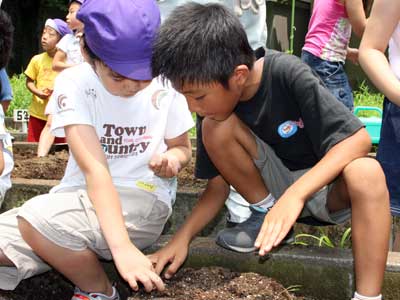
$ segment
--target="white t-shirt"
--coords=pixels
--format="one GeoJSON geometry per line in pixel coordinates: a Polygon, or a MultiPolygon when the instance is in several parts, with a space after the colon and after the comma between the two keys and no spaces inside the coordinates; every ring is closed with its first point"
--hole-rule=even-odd
{"type": "Polygon", "coordinates": [[[74,35],[72,34],[67,34],[57,43],[56,48],[62,51],[66,54],[66,63],[71,64],[79,64],[85,61],[84,60],[84,59],[81,52],[79,39],[74,35]]]}
{"type": "MultiPolygon", "coordinates": [[[[63,127],[72,124],[86,124],[94,127],[107,159],[110,172],[115,186],[143,189],[156,195],[158,199],[170,205],[176,191],[175,180],[161,178],[157,176],[149,169],[148,164],[153,155],[163,153],[168,149],[164,139],[176,138],[194,126],[193,120],[184,97],[173,89],[164,85],[156,78],[145,88],[132,97],[124,98],[112,95],[104,88],[99,79],[89,64],[85,63],[65,70],[56,78],[54,91],[50,103],[49,111],[53,114],[52,129],[53,134],[61,137],[65,135],[63,127]]],[[[85,186],[84,176],[72,155],[70,155],[65,174],[59,185],[53,188],[52,192],[71,187],[85,186]]]]}

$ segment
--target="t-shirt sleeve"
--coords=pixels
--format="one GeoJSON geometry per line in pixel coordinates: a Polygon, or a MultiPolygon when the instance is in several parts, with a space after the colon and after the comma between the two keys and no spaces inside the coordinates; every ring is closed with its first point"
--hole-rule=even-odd
{"type": "Polygon", "coordinates": [[[38,73],[38,56],[34,56],[30,61],[30,62],[27,67],[24,73],[24,74],[32,80],[34,81],[37,79],[38,73]]]}
{"type": "Polygon", "coordinates": [[[56,47],[57,49],[62,51],[66,53],[67,53],[67,47],[70,41],[70,39],[71,35],[69,34],[68,34],[61,38],[61,40],[57,43],[56,47]]]}
{"type": "Polygon", "coordinates": [[[293,56],[287,56],[288,58],[285,63],[278,64],[282,71],[281,73],[286,78],[281,82],[287,82],[291,97],[296,102],[299,107],[306,132],[311,141],[313,148],[319,159],[320,159],[336,144],[357,132],[363,125],[356,116],[355,116],[339,101],[335,97],[325,86],[316,74],[314,74],[310,67],[293,56]]]}
{"type": "Polygon", "coordinates": [[[214,165],[209,157],[204,145],[202,141],[202,118],[198,116],[196,118],[196,132],[197,136],[196,143],[196,152],[195,173],[195,177],[202,179],[211,179],[219,174],[218,170],[214,165]]]}
{"type": "Polygon", "coordinates": [[[0,72],[0,101],[11,100],[13,96],[12,94],[12,90],[8,76],[5,70],[6,69],[1,69],[0,72]]]}
{"type": "Polygon", "coordinates": [[[47,108],[47,112],[50,112],[53,116],[51,130],[54,135],[60,137],[65,137],[64,126],[79,124],[86,125],[90,125],[94,126],[94,123],[90,108],[89,98],[85,96],[84,92],[83,83],[76,83],[73,79],[73,72],[70,72],[67,77],[65,73],[62,73],[56,78],[53,95],[49,103],[50,107],[47,108]]]}
{"type": "Polygon", "coordinates": [[[173,99],[169,109],[166,129],[165,136],[166,139],[172,139],[177,137],[181,135],[193,127],[194,123],[185,98],[183,95],[177,92],[174,92],[173,99]]]}

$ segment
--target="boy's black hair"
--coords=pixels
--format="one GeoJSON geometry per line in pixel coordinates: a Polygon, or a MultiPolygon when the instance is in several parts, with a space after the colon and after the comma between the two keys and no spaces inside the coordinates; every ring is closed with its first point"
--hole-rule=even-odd
{"type": "Polygon", "coordinates": [[[78,1],[70,0],[68,4],[68,8],[74,3],[76,3],[80,5],[82,4],[78,1]]]}
{"type": "Polygon", "coordinates": [[[13,44],[13,39],[14,27],[13,25],[10,17],[4,10],[0,9],[0,69],[5,67],[8,63],[10,58],[13,44]]]}
{"type": "Polygon", "coordinates": [[[247,39],[246,33],[237,17],[226,8],[218,4],[209,4],[203,5],[196,3],[188,3],[176,8],[161,26],[154,43],[152,59],[152,71],[153,77],[161,75],[163,79],[169,79],[175,87],[181,87],[185,84],[207,84],[217,82],[221,83],[225,88],[229,89],[228,80],[237,66],[243,64],[251,69],[256,59],[247,39]]]}

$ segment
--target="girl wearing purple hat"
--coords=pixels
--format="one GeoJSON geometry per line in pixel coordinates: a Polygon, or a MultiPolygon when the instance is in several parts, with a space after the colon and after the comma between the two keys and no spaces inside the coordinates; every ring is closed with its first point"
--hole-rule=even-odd
{"type": "Polygon", "coordinates": [[[97,258],[113,260],[121,276],[136,290],[140,281],[147,291],[164,289],[164,284],[155,271],[151,261],[140,251],[157,241],[171,212],[176,192],[176,175],[191,159],[191,147],[187,131],[194,125],[184,97],[158,78],[152,79],[151,70],[152,43],[160,22],[159,10],[154,0],[85,0],[77,16],[85,24],[85,34],[82,40],[82,48],[87,62],[65,70],[57,77],[53,94],[49,104],[49,111],[53,114],[52,131],[56,136],[66,136],[71,153],[63,179],[50,193],[33,198],[20,207],[0,215],[0,265],[5,266],[0,273],[0,289],[14,289],[19,281],[54,267],[77,286],[72,300],[120,300],[118,293],[107,277],[97,258]]]}
{"type": "Polygon", "coordinates": [[[52,64],[54,55],[57,50],[56,45],[62,37],[70,31],[65,22],[59,19],[48,19],[45,24],[41,38],[41,43],[42,47],[45,52],[34,56],[31,60],[25,71],[26,79],[26,86],[33,96],[32,101],[29,108],[30,118],[28,125],[28,133],[27,142],[38,142],[42,131],[45,126],[47,118],[44,112],[50,95],[53,89],[54,80],[58,73],[58,72],[52,70],[52,64]]]}
{"type": "Polygon", "coordinates": [[[79,37],[82,33],[83,29],[83,24],[76,17],[76,15],[82,5],[83,1],[78,0],[69,1],[68,13],[66,19],[68,26],[73,32],[66,34],[60,41],[57,45],[57,51],[54,57],[53,64],[53,70],[60,72],[65,69],[75,65],[83,62],[83,57],[80,50],[79,37]]]}

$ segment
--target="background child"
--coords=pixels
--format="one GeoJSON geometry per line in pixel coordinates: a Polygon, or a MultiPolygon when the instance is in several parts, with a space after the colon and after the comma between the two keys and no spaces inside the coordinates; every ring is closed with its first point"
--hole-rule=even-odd
{"type": "Polygon", "coordinates": [[[52,70],[52,62],[56,49],[56,45],[63,35],[67,33],[69,30],[65,22],[59,19],[48,19],[45,24],[41,39],[41,43],[42,47],[45,52],[34,56],[31,60],[25,72],[26,77],[26,86],[33,93],[32,101],[29,108],[30,117],[28,125],[28,131],[27,142],[38,142],[42,130],[45,126],[47,119],[44,112],[50,96],[53,90],[54,80],[58,73],[52,70]]]}
{"type": "Polygon", "coordinates": [[[346,57],[356,63],[359,50],[348,47],[349,42],[352,30],[357,36],[361,38],[366,24],[365,8],[370,1],[364,0],[315,0],[312,14],[302,53],[302,60],[308,64],[320,77],[328,88],[338,100],[348,107],[352,112],[354,104],[352,92],[344,67],[346,57]]]}
{"type": "Polygon", "coordinates": [[[83,29],[83,24],[75,17],[80,8],[83,2],[82,0],[70,0],[69,2],[68,13],[66,17],[66,21],[69,27],[73,32],[65,35],[59,42],[57,45],[57,50],[53,62],[53,70],[60,72],[65,69],[70,67],[82,63],[84,60],[80,48],[79,37],[82,33],[83,29]]]}
{"type": "Polygon", "coordinates": [[[1,206],[5,196],[6,191],[11,187],[11,172],[14,166],[11,140],[12,138],[10,134],[6,130],[4,120],[5,116],[4,115],[3,107],[6,109],[12,97],[11,89],[7,75],[4,68],[5,68],[9,60],[12,48],[14,28],[10,17],[4,11],[0,9],[0,67],[1,71],[0,90],[1,103],[0,110],[0,206],[1,206]],[[8,103],[4,106],[4,101],[8,103]]]}
{"type": "Polygon", "coordinates": [[[342,223],[352,215],[352,236],[357,293],[355,299],[366,299],[358,294],[380,300],[388,248],[390,221],[388,193],[382,169],[376,160],[366,157],[371,147],[370,138],[362,123],[346,107],[339,103],[310,68],[294,56],[270,50],[257,59],[248,43],[245,33],[238,19],[223,6],[191,3],[177,8],[162,25],[154,45],[152,65],[154,75],[159,74],[185,95],[190,108],[205,118],[198,127],[196,173],[208,178],[208,183],[197,204],[183,226],[166,246],[152,257],[158,273],[169,263],[166,273],[169,278],[183,262],[188,252],[188,246],[194,235],[214,217],[222,206],[231,184],[251,205],[252,214],[248,220],[232,228],[225,229],[224,239],[219,244],[234,251],[250,252],[256,249],[261,256],[280,244],[298,218],[310,217],[317,221],[333,224],[342,223]],[[264,223],[260,229],[259,218],[264,218],[264,223]],[[275,204],[271,199],[271,195],[277,200],[275,204]]]}
{"type": "Polygon", "coordinates": [[[8,14],[4,11],[0,9],[0,37],[2,41],[0,45],[0,89],[1,91],[0,98],[5,113],[12,98],[12,92],[8,77],[5,68],[10,58],[13,42],[13,38],[14,28],[11,19],[8,14]]]}
{"type": "MultiPolygon", "coordinates": [[[[83,24],[76,18],[76,14],[84,1],[78,0],[70,0],[69,2],[68,13],[66,18],[69,28],[74,30],[69,32],[61,39],[57,45],[57,50],[53,60],[53,70],[60,72],[65,69],[81,63],[85,60],[82,55],[79,43],[79,36],[82,36],[83,24]]],[[[52,120],[52,115],[45,111],[47,122],[41,133],[38,146],[38,156],[46,156],[48,153],[53,143],[61,143],[65,142],[64,138],[55,140],[54,136],[50,132],[52,120]]]]}
{"type": "MultiPolygon", "coordinates": [[[[377,158],[381,164],[386,176],[386,181],[389,189],[391,205],[391,213],[395,216],[400,216],[400,27],[399,23],[400,19],[400,5],[399,1],[382,0],[376,0],[373,6],[366,30],[360,45],[360,63],[366,73],[379,90],[383,92],[385,96],[380,141],[377,154],[377,158]],[[389,62],[384,53],[389,44],[389,62]]],[[[393,250],[400,251],[400,233],[397,233],[393,250]]]]}
{"type": "Polygon", "coordinates": [[[1,68],[3,69],[0,69],[0,100],[3,111],[3,112],[7,112],[8,107],[11,100],[12,100],[13,96],[11,85],[6,71],[5,68],[1,68]]]}
{"type": "Polygon", "coordinates": [[[54,92],[49,104],[53,119],[52,129],[57,136],[65,134],[71,153],[62,182],[48,194],[33,198],[22,206],[0,215],[0,263],[3,267],[0,273],[0,289],[14,289],[20,280],[48,270],[51,265],[77,286],[73,299],[119,300],[118,292],[110,283],[98,259],[113,259],[120,274],[134,290],[138,290],[138,282],[142,282],[147,291],[164,288],[163,282],[155,272],[151,262],[140,250],[152,244],[159,236],[171,212],[176,190],[175,174],[189,162],[191,155],[190,142],[187,131],[194,125],[184,97],[157,79],[152,80],[150,65],[153,39],[160,23],[159,10],[154,0],[85,0],[77,16],[85,25],[85,34],[82,40],[82,46],[87,62],[66,70],[57,76],[54,92]]]}

